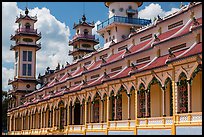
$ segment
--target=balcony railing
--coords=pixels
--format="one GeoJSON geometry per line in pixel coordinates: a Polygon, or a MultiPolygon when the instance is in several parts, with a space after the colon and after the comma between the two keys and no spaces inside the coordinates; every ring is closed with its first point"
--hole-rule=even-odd
{"type": "Polygon", "coordinates": [[[46,134],[52,134],[59,133],[59,132],[63,134],[76,133],[80,133],[84,134],[87,130],[92,131],[104,131],[108,129],[113,130],[118,129],[116,130],[127,129],[133,130],[136,128],[135,127],[152,129],[155,128],[171,128],[174,123],[176,126],[189,124],[190,125],[202,125],[202,112],[195,112],[193,113],[189,113],[177,114],[173,116],[163,117],[140,118],[138,118],[135,120],[129,120],[111,121],[103,123],[87,123],[87,125],[72,125],[64,126],[64,130],[60,130],[56,127],[52,128],[46,128],[36,129],[17,131],[9,131],[9,135],[14,135],[29,134],[33,135],[46,134]]]}
{"type": "Polygon", "coordinates": [[[21,45],[19,44],[30,46],[35,46],[40,49],[41,47],[41,43],[36,44],[32,44],[23,42],[20,42],[16,43],[16,45],[12,45],[11,43],[10,50],[11,50],[17,45],[21,45]]]}
{"type": "Polygon", "coordinates": [[[200,123],[201,122],[202,124],[202,112],[196,112],[198,113],[194,112],[196,113],[189,113],[177,114],[176,117],[176,124],[180,124],[193,123],[200,123]]]}
{"type": "Polygon", "coordinates": [[[137,125],[142,127],[143,126],[147,127],[148,126],[154,126],[158,125],[159,126],[172,125],[173,123],[173,118],[171,117],[153,117],[151,118],[138,118],[137,121],[137,125]]]}
{"type": "Polygon", "coordinates": [[[147,25],[151,23],[151,20],[136,18],[131,18],[119,16],[114,16],[112,17],[98,25],[97,26],[97,30],[99,30],[109,25],[114,22],[122,23],[126,23],[133,24],[141,26],[147,25]]]}
{"type": "Polygon", "coordinates": [[[16,34],[23,33],[30,33],[37,34],[37,29],[32,29],[20,28],[21,29],[17,29],[15,32],[16,34]]]}

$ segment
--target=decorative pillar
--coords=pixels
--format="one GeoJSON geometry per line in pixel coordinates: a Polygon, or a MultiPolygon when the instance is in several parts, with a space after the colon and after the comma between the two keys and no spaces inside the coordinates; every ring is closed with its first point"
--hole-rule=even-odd
{"type": "Polygon", "coordinates": [[[135,88],[135,103],[134,101],[135,105],[134,108],[135,106],[135,120],[137,120],[137,108],[138,110],[137,104],[138,100],[137,99],[137,92],[138,92],[135,88]]]}
{"type": "Polygon", "coordinates": [[[107,127],[109,127],[108,123],[109,121],[109,99],[108,94],[106,98],[107,102],[107,112],[106,117],[107,115],[106,121],[107,123],[107,127]]]}
{"type": "Polygon", "coordinates": [[[41,111],[41,117],[40,128],[42,128],[43,124],[43,111],[41,111]]]}
{"type": "Polygon", "coordinates": [[[53,106],[53,120],[52,125],[53,123],[52,127],[54,128],[55,124],[55,110],[53,106]]]}
{"type": "Polygon", "coordinates": [[[67,110],[68,108],[67,113],[67,127],[70,123],[69,124],[70,120],[69,118],[71,117],[69,116],[70,114],[70,107],[71,106],[67,105],[67,110]]]}
{"type": "Polygon", "coordinates": [[[87,118],[87,102],[85,100],[85,111],[84,116],[85,114],[84,118],[84,122],[86,128],[87,118]]]}
{"type": "Polygon", "coordinates": [[[28,114],[28,120],[27,122],[28,124],[27,128],[29,131],[30,127],[30,116],[28,114]]]}
{"type": "Polygon", "coordinates": [[[13,119],[14,122],[13,127],[14,132],[15,130],[15,115],[14,117],[14,121],[13,119]]]}
{"type": "Polygon", "coordinates": [[[117,118],[117,96],[114,96],[114,104],[115,102],[114,107],[114,119],[116,122],[117,118]]]}
{"type": "Polygon", "coordinates": [[[163,113],[163,117],[166,117],[166,94],[165,87],[163,87],[161,88],[162,92],[162,107],[163,113]]]}
{"type": "Polygon", "coordinates": [[[130,104],[131,100],[131,95],[129,94],[127,94],[128,98],[128,120],[131,120],[131,102],[130,104]]]}
{"type": "Polygon", "coordinates": [[[89,113],[88,111],[89,119],[89,123],[91,123],[91,101],[87,104],[89,104],[89,113]]]}
{"type": "Polygon", "coordinates": [[[23,119],[21,119],[21,123],[22,125],[21,130],[24,130],[23,118],[23,114],[21,118],[23,119]]]}
{"type": "Polygon", "coordinates": [[[61,119],[60,121],[61,115],[61,107],[59,107],[58,110],[58,126],[60,129],[61,119]]]}
{"type": "Polygon", "coordinates": [[[192,79],[188,80],[187,81],[188,95],[188,112],[191,113],[192,113],[191,106],[192,106],[191,99],[191,91],[192,93],[191,88],[191,83],[192,85],[191,80],[192,79]]]}

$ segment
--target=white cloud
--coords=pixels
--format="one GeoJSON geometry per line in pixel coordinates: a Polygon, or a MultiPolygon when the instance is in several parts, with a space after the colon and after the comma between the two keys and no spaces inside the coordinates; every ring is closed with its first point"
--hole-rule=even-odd
{"type": "MultiPolygon", "coordinates": [[[[34,16],[37,14],[38,21],[35,24],[35,26],[42,35],[42,38],[38,41],[41,42],[41,46],[42,48],[37,53],[37,71],[36,75],[38,75],[38,73],[44,74],[44,70],[49,66],[51,69],[55,69],[56,65],[57,67],[58,62],[65,65],[66,61],[70,62],[72,61],[72,57],[68,57],[68,51],[72,48],[68,46],[68,44],[70,33],[69,27],[66,24],[59,21],[51,14],[49,9],[45,8],[40,9],[37,7],[33,9],[29,9],[29,15],[34,16]]],[[[2,37],[3,42],[2,43],[2,61],[5,62],[10,63],[14,62],[14,52],[10,51],[9,48],[11,44],[14,44],[14,42],[10,41],[10,35],[15,33],[14,32],[17,28],[17,24],[15,23],[16,17],[17,16],[19,16],[20,12],[24,15],[24,11],[18,8],[16,2],[3,2],[2,5],[3,9],[2,10],[2,26],[3,30],[2,37]]],[[[13,72],[7,73],[9,72],[2,71],[3,80],[2,82],[2,86],[4,90],[8,89],[7,83],[9,78],[13,80],[14,74],[13,72]]],[[[8,67],[3,65],[3,69],[9,71],[13,71],[12,69],[8,69],[8,67]]]]}
{"type": "Polygon", "coordinates": [[[3,71],[2,80],[2,86],[3,90],[10,89],[11,89],[11,85],[8,85],[8,82],[9,78],[15,77],[14,76],[14,69],[7,69],[6,67],[2,67],[2,73],[3,71]]]}
{"type": "Polygon", "coordinates": [[[100,35],[96,32],[97,30],[97,25],[98,25],[102,22],[98,20],[95,24],[95,26],[92,30],[92,34],[95,35],[100,35]]]}
{"type": "Polygon", "coordinates": [[[140,18],[149,19],[153,20],[155,16],[156,17],[159,15],[161,17],[167,16],[168,15],[179,10],[178,8],[173,8],[169,11],[167,11],[163,10],[159,4],[151,3],[150,5],[146,6],[145,7],[142,11],[141,9],[138,14],[140,18]]]}

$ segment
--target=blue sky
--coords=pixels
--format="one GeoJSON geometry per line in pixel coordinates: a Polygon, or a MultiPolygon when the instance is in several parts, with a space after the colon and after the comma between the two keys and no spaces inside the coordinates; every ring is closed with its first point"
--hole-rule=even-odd
{"type": "MultiPolygon", "coordinates": [[[[20,12],[23,14],[27,4],[29,11],[29,15],[33,16],[37,14],[38,21],[36,22],[35,27],[39,30],[37,31],[42,33],[42,37],[39,41],[41,42],[42,46],[41,50],[37,51],[37,70],[36,77],[39,73],[43,74],[47,66],[54,70],[58,63],[65,64],[67,60],[70,64],[72,61],[72,57],[68,56],[68,52],[73,49],[67,45],[68,43],[75,33],[75,30],[73,30],[73,26],[74,22],[78,22],[81,18],[84,10],[88,22],[92,22],[99,23],[105,21],[108,17],[108,8],[104,4],[104,2],[26,2],[3,2],[2,5],[2,40],[2,89],[5,90],[11,89],[11,87],[7,85],[8,79],[14,79],[14,52],[9,50],[11,44],[16,44],[12,41],[10,41],[10,35],[14,33],[17,28],[17,24],[15,22],[17,16],[19,16],[20,12]]],[[[158,15],[162,17],[167,16],[167,15],[179,10],[180,6],[180,2],[143,2],[143,5],[139,9],[139,17],[142,18],[152,19],[158,15]]],[[[103,47],[103,39],[96,33],[96,28],[94,28],[95,31],[93,31],[96,36],[100,38],[100,47],[103,47]]],[[[188,4],[188,2],[183,2],[184,6],[188,4]]]]}
{"type": "MultiPolygon", "coordinates": [[[[32,9],[32,8],[37,7],[41,8],[44,7],[50,9],[52,15],[53,15],[59,20],[62,22],[65,22],[67,25],[72,27],[74,23],[74,22],[78,22],[78,20],[82,17],[83,11],[85,12],[87,19],[89,22],[95,21],[95,22],[99,20],[101,21],[105,21],[107,19],[108,13],[108,8],[104,6],[104,2],[27,2],[28,7],[32,9]]],[[[138,9],[140,10],[144,9],[144,8],[152,3],[157,3],[166,11],[167,11],[171,10],[171,8],[179,8],[180,4],[180,2],[143,2],[143,5],[138,9]]],[[[25,9],[26,5],[26,2],[17,2],[18,7],[22,9],[25,9]]],[[[73,35],[75,30],[71,29],[71,36],[73,35]]],[[[187,4],[189,2],[183,2],[183,4],[187,4]]]]}

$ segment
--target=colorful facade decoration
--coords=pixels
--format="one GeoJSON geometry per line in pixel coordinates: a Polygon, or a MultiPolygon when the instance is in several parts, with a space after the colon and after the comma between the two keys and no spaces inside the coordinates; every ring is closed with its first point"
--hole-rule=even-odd
{"type": "Polygon", "coordinates": [[[97,31],[104,39],[104,48],[95,50],[93,46],[99,43],[90,32],[93,26],[86,22],[86,18],[84,14],[81,22],[73,27],[76,29],[76,34],[68,44],[76,47],[69,53],[75,58],[72,64],[67,63],[65,67],[58,65],[56,69],[52,70],[48,67],[44,75],[35,78],[36,58],[36,51],[41,48],[36,42],[42,37],[33,26],[37,18],[28,16],[28,10],[15,21],[20,24],[14,36],[12,34],[11,39],[16,41],[16,45],[10,48],[15,51],[15,64],[16,72],[13,80],[8,81],[14,87],[9,92],[11,98],[9,103],[8,118],[8,124],[9,134],[14,135],[45,135],[53,134],[74,135],[112,135],[123,134],[128,135],[132,134],[136,135],[149,134],[202,134],[202,11],[202,2],[190,2],[189,5],[182,6],[180,10],[163,18],[159,17],[153,23],[150,20],[138,18],[138,8],[143,4],[140,2],[105,2],[105,6],[109,8],[109,16],[107,20],[98,25],[97,31]],[[37,83],[42,85],[39,89],[35,89],[37,83]]]}

